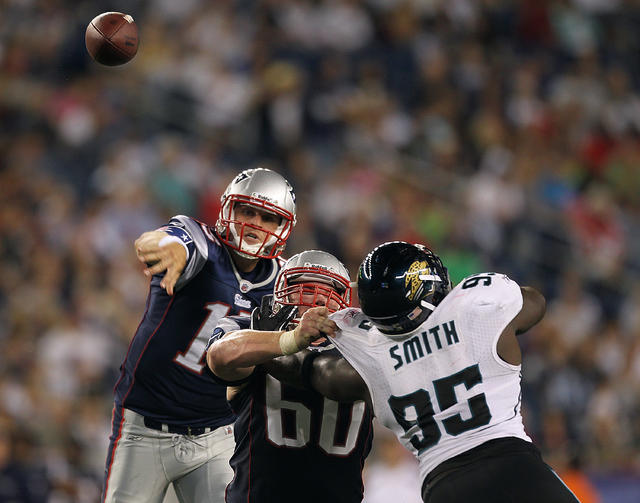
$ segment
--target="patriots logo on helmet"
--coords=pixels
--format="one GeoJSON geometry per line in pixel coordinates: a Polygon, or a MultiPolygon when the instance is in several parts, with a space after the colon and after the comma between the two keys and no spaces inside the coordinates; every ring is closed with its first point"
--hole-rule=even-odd
{"type": "Polygon", "coordinates": [[[232,183],[236,184],[245,179],[249,178],[248,170],[245,170],[237,175],[235,178],[232,183]]]}

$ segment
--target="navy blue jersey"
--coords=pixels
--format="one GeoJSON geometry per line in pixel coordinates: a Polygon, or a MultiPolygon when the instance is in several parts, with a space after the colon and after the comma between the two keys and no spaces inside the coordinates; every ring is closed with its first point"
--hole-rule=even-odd
{"type": "Polygon", "coordinates": [[[125,407],[166,424],[213,428],[231,423],[235,418],[226,400],[226,388],[213,379],[205,360],[205,347],[209,337],[219,319],[227,315],[248,315],[254,307],[259,306],[262,296],[272,292],[274,280],[281,266],[281,259],[261,259],[252,273],[242,274],[237,271],[226,248],[219,242],[209,227],[189,217],[176,216],[162,230],[181,239],[188,248],[189,254],[186,266],[176,285],[174,296],[169,296],[160,285],[162,275],[152,277],[145,313],[132,341],[121,369],[121,376],[115,387],[115,407],[125,407]]]}
{"type": "MultiPolygon", "coordinates": [[[[364,402],[340,403],[327,399],[315,391],[296,388],[282,383],[258,369],[231,400],[231,407],[238,416],[234,428],[236,448],[230,462],[234,472],[234,478],[227,488],[226,503],[248,503],[270,501],[284,503],[304,501],[308,503],[349,503],[360,502],[363,497],[362,469],[373,439],[372,412],[364,402]]],[[[249,320],[234,318],[222,319],[211,340],[219,338],[226,332],[249,327],[249,320]]]]}

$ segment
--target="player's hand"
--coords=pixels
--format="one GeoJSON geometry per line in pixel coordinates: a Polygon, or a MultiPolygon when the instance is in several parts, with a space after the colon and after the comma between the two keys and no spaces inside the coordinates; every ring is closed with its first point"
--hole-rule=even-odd
{"type": "Polygon", "coordinates": [[[161,247],[159,245],[160,240],[169,234],[162,231],[151,231],[143,233],[134,243],[137,257],[139,261],[148,265],[144,270],[144,274],[149,277],[166,271],[160,285],[166,290],[169,295],[173,295],[175,285],[186,264],[187,255],[184,247],[179,243],[173,242],[161,247]]]}
{"type": "Polygon", "coordinates": [[[299,348],[307,347],[310,343],[322,337],[335,335],[338,328],[334,321],[328,318],[330,311],[325,307],[314,307],[305,312],[295,330],[295,339],[299,348]]]}
{"type": "Polygon", "coordinates": [[[250,328],[253,330],[270,331],[286,330],[287,327],[292,319],[295,318],[297,311],[297,306],[291,305],[285,305],[280,308],[277,313],[273,314],[273,295],[266,295],[262,297],[260,307],[256,308],[252,311],[250,328]]]}

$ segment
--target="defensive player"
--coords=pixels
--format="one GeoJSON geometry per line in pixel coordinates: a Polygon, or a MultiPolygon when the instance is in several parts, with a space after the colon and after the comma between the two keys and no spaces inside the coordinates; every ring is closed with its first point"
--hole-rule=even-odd
{"type": "MultiPolygon", "coordinates": [[[[287,352],[285,343],[281,344],[279,327],[289,324],[288,320],[295,316],[294,330],[285,333],[309,342],[325,329],[332,330],[336,327],[325,315],[350,305],[350,280],[346,268],[333,256],[323,251],[304,251],[288,260],[279,274],[274,290],[273,305],[254,310],[252,328],[246,318],[224,318],[215,330],[207,356],[207,361],[214,374],[229,384],[241,385],[228,391],[231,405],[238,415],[235,425],[236,450],[231,459],[235,477],[227,489],[226,502],[231,503],[264,502],[294,503],[359,502],[363,499],[362,467],[371,447],[373,431],[371,407],[360,400],[337,403],[306,387],[295,387],[281,383],[265,371],[279,377],[299,373],[303,354],[279,358],[260,368],[254,366],[287,352]]],[[[338,354],[326,341],[313,348],[313,354],[338,354]]]]}
{"type": "Polygon", "coordinates": [[[115,401],[102,501],[111,502],[160,503],[171,482],[181,503],[223,502],[225,487],[232,477],[229,461],[234,445],[232,424],[235,418],[226,401],[225,387],[213,381],[204,358],[207,341],[219,319],[230,314],[250,314],[265,294],[270,294],[283,261],[279,258],[297,218],[293,189],[282,176],[270,170],[260,168],[243,171],[229,184],[222,196],[220,213],[214,228],[185,216],[174,216],[165,227],[143,234],[135,243],[139,259],[149,265],[144,272],[152,277],[146,311],[128,350],[115,391],[115,401]]]}
{"type": "MultiPolygon", "coordinates": [[[[543,460],[525,431],[520,413],[521,397],[521,353],[516,336],[534,326],[544,316],[545,300],[540,293],[529,287],[521,287],[503,274],[483,273],[468,277],[452,290],[447,271],[438,257],[423,246],[391,241],[375,248],[359,267],[358,290],[361,309],[346,309],[331,316],[339,330],[332,332],[332,326],[322,325],[345,359],[318,356],[310,365],[310,381],[315,388],[335,400],[371,399],[376,417],[397,435],[402,444],[417,457],[422,481],[422,499],[430,503],[484,502],[499,503],[577,503],[577,499],[543,460]]],[[[299,336],[294,342],[305,343],[299,336]]]]}

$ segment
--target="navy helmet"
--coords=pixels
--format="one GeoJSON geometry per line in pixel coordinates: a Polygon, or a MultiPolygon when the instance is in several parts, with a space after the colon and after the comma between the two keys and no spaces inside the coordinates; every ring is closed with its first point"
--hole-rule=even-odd
{"type": "Polygon", "coordinates": [[[451,282],[447,271],[439,257],[423,245],[409,243],[401,241],[383,243],[371,251],[360,265],[357,282],[359,300],[362,311],[381,332],[390,337],[402,337],[418,328],[451,290],[451,282]]]}

